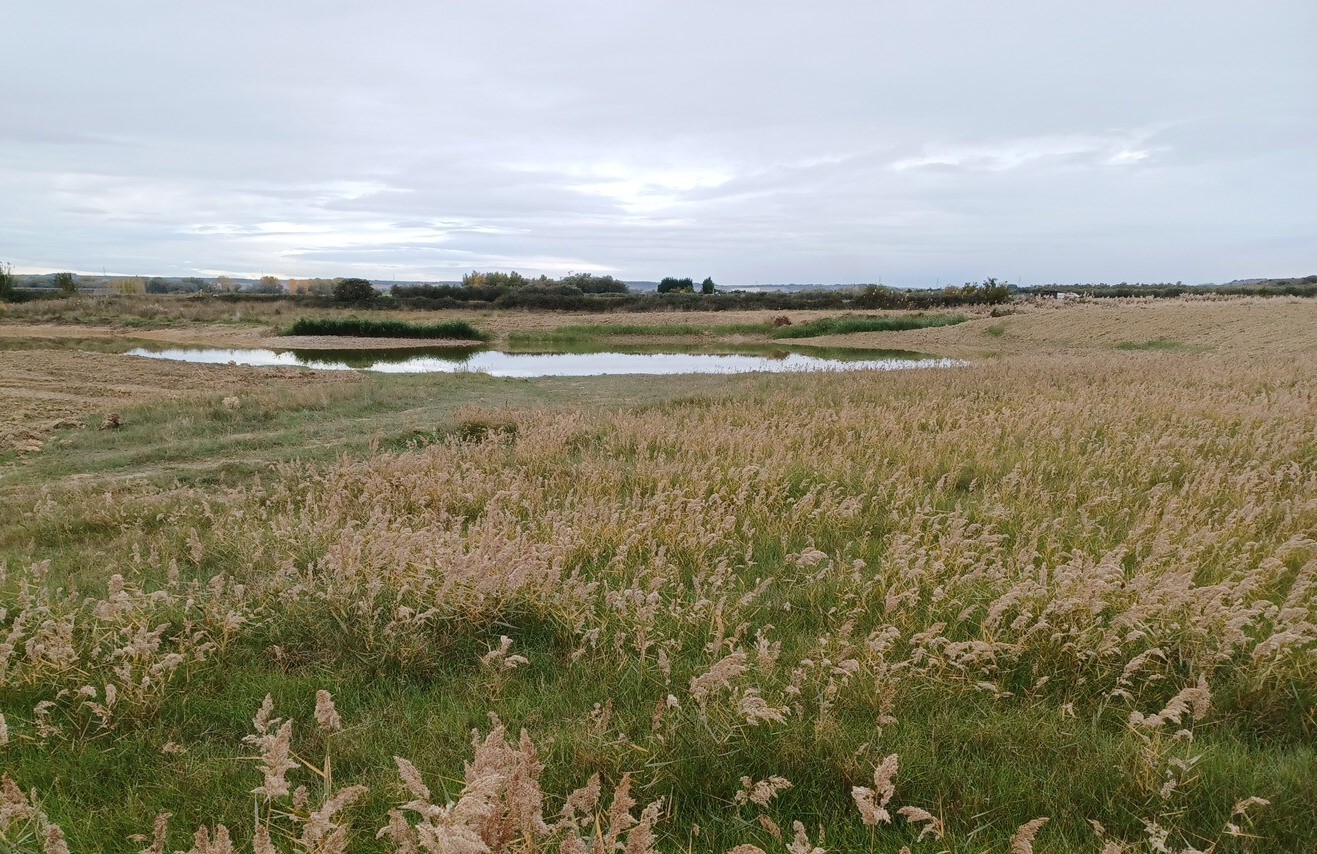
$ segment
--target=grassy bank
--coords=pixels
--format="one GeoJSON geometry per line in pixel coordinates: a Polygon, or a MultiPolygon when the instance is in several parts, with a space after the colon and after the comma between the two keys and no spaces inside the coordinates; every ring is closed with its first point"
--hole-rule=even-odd
{"type": "Polygon", "coordinates": [[[902,331],[949,326],[965,322],[968,318],[963,315],[915,315],[888,317],[845,316],[820,319],[775,329],[771,334],[774,339],[793,339],[866,332],[902,331]]]}
{"type": "Polygon", "coordinates": [[[576,344],[616,337],[712,338],[749,336],[770,339],[795,339],[862,332],[910,330],[954,325],[969,319],[963,315],[912,315],[883,317],[845,315],[815,319],[793,325],[788,321],[780,325],[770,320],[754,323],[700,325],[696,324],[574,324],[543,331],[511,333],[508,342],[518,345],[576,344]]]}
{"type": "Polygon", "coordinates": [[[285,334],[292,336],[346,336],[384,338],[445,339],[484,341],[490,337],[465,321],[459,320],[425,324],[391,319],[366,319],[349,317],[345,318],[300,318],[288,327],[285,334]]]}
{"type": "Polygon", "coordinates": [[[717,336],[764,335],[773,328],[769,323],[717,324],[708,325],[691,324],[573,324],[546,330],[512,332],[508,336],[509,343],[518,346],[541,345],[565,345],[589,343],[615,337],[706,338],[717,336]]]}
{"type": "Polygon", "coordinates": [[[1317,813],[1316,632],[1317,428],[1309,417],[1314,356],[1219,359],[1191,353],[1109,351],[1084,357],[1039,356],[942,373],[670,378],[666,394],[640,399],[638,385],[620,380],[502,381],[479,377],[382,378],[296,396],[170,404],[129,414],[121,431],[79,434],[8,479],[0,521],[0,709],[7,734],[0,765],[68,836],[74,850],[140,851],[157,813],[173,813],[161,850],[186,849],[197,826],[224,824],[241,846],[268,833],[279,851],[307,850],[337,832],[351,851],[403,851],[422,834],[478,840],[493,851],[611,850],[610,833],[636,851],[675,851],[782,850],[800,834],[824,850],[1006,851],[1036,833],[1035,851],[1096,852],[1104,847],[1090,823],[1136,850],[1296,851],[1309,847],[1317,813]],[[181,454],[165,478],[132,479],[162,461],[142,457],[154,437],[181,454]]]}

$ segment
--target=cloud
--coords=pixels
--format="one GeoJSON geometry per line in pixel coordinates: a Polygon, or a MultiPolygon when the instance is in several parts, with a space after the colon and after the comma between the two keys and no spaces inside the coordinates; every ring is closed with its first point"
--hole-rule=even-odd
{"type": "Polygon", "coordinates": [[[324,2],[312,17],[296,4],[108,4],[86,0],[54,0],[5,8],[6,31],[25,33],[0,53],[0,94],[7,107],[0,142],[0,249],[14,265],[188,275],[202,269],[449,279],[479,266],[547,273],[590,269],[637,279],[700,274],[722,282],[875,280],[917,285],[995,275],[1043,279],[1212,279],[1312,272],[1311,235],[1317,228],[1317,65],[1306,36],[1317,24],[1317,6],[1297,0],[1269,3],[1242,16],[1225,0],[1113,1],[1099,6],[990,5],[938,0],[915,4],[762,2],[632,4],[507,2],[494,5],[324,2]]]}
{"type": "Polygon", "coordinates": [[[1042,136],[967,145],[928,145],[922,154],[895,160],[889,167],[896,171],[933,168],[943,168],[997,172],[1027,167],[1077,167],[1111,165],[1135,165],[1148,159],[1156,153],[1166,153],[1167,147],[1154,148],[1144,147],[1149,135],[1146,131],[1107,136],[1042,136]]]}

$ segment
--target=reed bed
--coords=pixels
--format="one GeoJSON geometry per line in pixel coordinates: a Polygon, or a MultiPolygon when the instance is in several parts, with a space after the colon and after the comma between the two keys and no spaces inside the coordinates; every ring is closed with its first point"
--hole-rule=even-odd
{"type": "Polygon", "coordinates": [[[428,445],[325,465],[279,465],[258,481],[225,490],[127,488],[44,495],[11,523],[9,542],[46,542],[101,531],[98,580],[55,557],[0,569],[1,841],[38,850],[570,852],[1083,851],[1300,851],[1317,837],[1317,540],[1317,360],[1232,360],[1151,352],[1030,360],[953,371],[772,377],[748,382],[738,394],[626,411],[466,410],[462,429],[428,445]],[[96,779],[133,783],[130,797],[96,779]]]}
{"type": "Polygon", "coordinates": [[[368,319],[348,317],[344,318],[300,318],[290,325],[285,334],[292,336],[346,336],[380,338],[444,339],[480,341],[488,340],[490,336],[465,321],[455,320],[436,323],[416,323],[393,319],[368,319]]]}

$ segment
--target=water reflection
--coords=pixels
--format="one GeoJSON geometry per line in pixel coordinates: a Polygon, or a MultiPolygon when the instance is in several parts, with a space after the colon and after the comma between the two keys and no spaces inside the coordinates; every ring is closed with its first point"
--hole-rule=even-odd
{"type": "Polygon", "coordinates": [[[366,370],[385,373],[428,373],[481,372],[500,377],[581,376],[597,375],[774,372],[822,370],[889,370],[950,367],[964,363],[905,351],[842,350],[795,351],[776,347],[731,346],[720,352],[686,350],[678,353],[679,347],[640,348],[611,346],[607,351],[559,352],[509,352],[476,348],[441,348],[393,350],[291,350],[161,347],[137,347],[127,355],[201,363],[264,366],[296,366],[328,370],[366,370]]]}
{"type": "Polygon", "coordinates": [[[421,357],[463,365],[484,347],[459,347],[417,349],[413,348],[360,350],[311,350],[297,349],[282,352],[291,354],[301,366],[329,369],[385,370],[380,365],[402,365],[421,357]]]}

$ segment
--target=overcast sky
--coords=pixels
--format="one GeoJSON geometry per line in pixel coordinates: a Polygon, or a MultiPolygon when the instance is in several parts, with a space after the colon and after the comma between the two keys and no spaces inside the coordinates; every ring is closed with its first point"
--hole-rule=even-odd
{"type": "Polygon", "coordinates": [[[559,275],[575,269],[638,279],[712,276],[721,284],[871,282],[916,286],[997,277],[1011,281],[1210,281],[1317,273],[1317,4],[1312,1],[1087,2],[738,2],[282,0],[194,2],[0,0],[0,258],[19,271],[63,270],[169,275],[363,276],[373,279],[451,279],[473,269],[559,275]]]}

